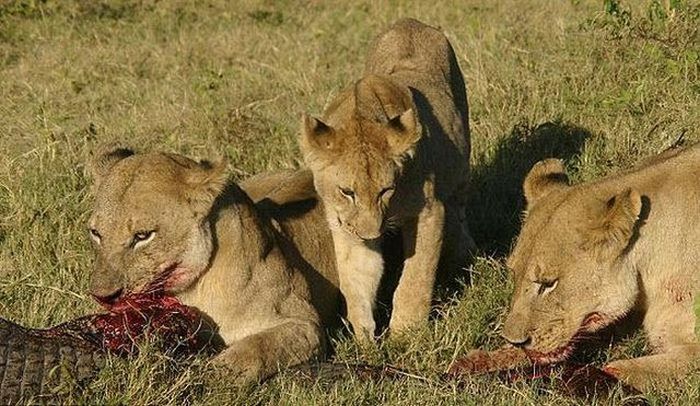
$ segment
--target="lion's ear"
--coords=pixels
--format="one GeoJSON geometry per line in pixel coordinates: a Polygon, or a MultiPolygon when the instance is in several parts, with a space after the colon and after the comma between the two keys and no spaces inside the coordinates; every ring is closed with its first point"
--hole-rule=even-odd
{"type": "Polygon", "coordinates": [[[116,164],[122,160],[136,154],[132,148],[119,144],[112,143],[100,147],[93,156],[87,166],[88,171],[95,184],[99,184],[109,173],[116,164]]]}
{"type": "Polygon", "coordinates": [[[302,113],[301,122],[300,147],[305,160],[315,156],[322,156],[336,151],[339,147],[339,139],[334,129],[320,120],[305,113],[302,113]]]}
{"type": "Polygon", "coordinates": [[[642,207],[642,198],[636,190],[627,188],[610,198],[598,212],[593,215],[591,227],[585,231],[585,248],[597,250],[605,258],[612,258],[617,256],[629,245],[634,234],[635,227],[640,218],[642,207]]]}
{"type": "Polygon", "coordinates": [[[549,193],[555,190],[561,190],[569,186],[569,181],[562,161],[558,159],[546,159],[535,164],[527,175],[523,184],[523,189],[526,201],[528,206],[532,206],[535,202],[549,193]]]}
{"type": "Polygon", "coordinates": [[[387,141],[391,152],[394,157],[412,156],[415,146],[422,136],[422,131],[416,117],[413,109],[411,107],[402,113],[390,119],[386,124],[390,131],[387,136],[387,141]]]}
{"type": "Polygon", "coordinates": [[[228,165],[224,159],[219,159],[212,161],[202,160],[197,166],[188,170],[184,180],[188,186],[187,197],[197,210],[205,212],[209,211],[215,199],[222,193],[228,182],[228,175],[227,173],[228,165]]]}

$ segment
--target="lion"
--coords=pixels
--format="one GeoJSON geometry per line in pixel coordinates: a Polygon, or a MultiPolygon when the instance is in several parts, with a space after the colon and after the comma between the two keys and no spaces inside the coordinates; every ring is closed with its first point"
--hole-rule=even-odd
{"type": "Polygon", "coordinates": [[[326,216],[332,232],[342,293],[347,305],[347,318],[358,338],[373,338],[376,326],[373,313],[378,286],[384,270],[380,246],[387,231],[399,229],[402,235],[405,259],[403,270],[393,297],[393,309],[389,325],[390,331],[403,331],[427,321],[441,251],[448,266],[464,267],[474,245],[465,222],[465,204],[469,171],[470,146],[467,98],[464,81],[451,45],[440,31],[413,19],[405,19],[397,22],[375,40],[367,58],[365,76],[335,97],[320,119],[302,113],[300,145],[304,160],[313,173],[315,187],[324,204],[326,216]]]}
{"type": "Polygon", "coordinates": [[[527,207],[522,228],[507,264],[514,274],[515,290],[502,334],[509,343],[523,348],[536,363],[552,363],[567,359],[580,341],[604,328],[619,325],[618,321],[631,314],[641,314],[644,331],[654,354],[637,358],[616,360],[606,365],[604,370],[637,389],[644,390],[666,383],[693,369],[700,359],[700,339],[694,330],[699,316],[693,312],[693,303],[698,300],[700,288],[700,187],[697,180],[700,169],[700,143],[687,149],[667,152],[629,171],[592,182],[571,186],[561,161],[552,158],[537,163],[526,177],[523,186],[527,207]]]}
{"type": "Polygon", "coordinates": [[[96,254],[90,289],[91,294],[105,304],[113,303],[127,292],[140,292],[155,278],[166,275],[165,289],[184,303],[199,310],[226,346],[214,361],[235,371],[235,379],[246,382],[267,378],[281,368],[324,357],[325,351],[325,329],[333,325],[339,317],[340,294],[331,237],[321,206],[317,204],[310,172],[304,171],[259,175],[243,183],[243,189],[227,179],[225,164],[199,163],[180,155],[164,153],[136,153],[128,148],[116,147],[98,155],[91,166],[94,183],[94,207],[89,222],[89,231],[96,254]]]}

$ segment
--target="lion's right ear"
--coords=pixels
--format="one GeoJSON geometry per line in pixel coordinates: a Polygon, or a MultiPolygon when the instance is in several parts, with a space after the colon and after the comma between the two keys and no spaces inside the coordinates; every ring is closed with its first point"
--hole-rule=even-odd
{"type": "Polygon", "coordinates": [[[564,166],[561,160],[557,159],[546,159],[535,164],[526,177],[523,186],[524,193],[528,206],[532,206],[536,201],[554,190],[561,190],[569,186],[569,180],[565,172],[564,166]]]}
{"type": "Polygon", "coordinates": [[[228,163],[223,159],[219,158],[212,161],[206,160],[201,161],[194,167],[189,169],[185,175],[184,180],[188,187],[185,192],[187,199],[194,207],[199,212],[205,213],[209,211],[217,197],[221,194],[228,183],[228,173],[227,175],[228,163]]]}
{"type": "Polygon", "coordinates": [[[642,213],[642,196],[635,190],[631,188],[626,188],[611,197],[596,210],[592,213],[591,226],[586,230],[584,247],[596,250],[601,258],[607,259],[616,258],[632,241],[636,226],[642,213]]]}
{"type": "Polygon", "coordinates": [[[300,147],[305,160],[307,160],[314,156],[324,156],[337,150],[339,146],[339,141],[334,129],[320,120],[305,113],[302,113],[301,122],[300,147]]]}
{"type": "Polygon", "coordinates": [[[397,158],[402,158],[408,156],[413,156],[416,144],[419,142],[422,136],[422,130],[419,123],[412,108],[409,108],[402,113],[392,118],[387,122],[387,126],[392,130],[387,135],[387,141],[392,155],[397,158]]]}
{"type": "Polygon", "coordinates": [[[132,148],[118,144],[109,144],[99,148],[90,161],[87,166],[88,171],[95,184],[99,184],[109,173],[118,162],[136,154],[132,148]]]}

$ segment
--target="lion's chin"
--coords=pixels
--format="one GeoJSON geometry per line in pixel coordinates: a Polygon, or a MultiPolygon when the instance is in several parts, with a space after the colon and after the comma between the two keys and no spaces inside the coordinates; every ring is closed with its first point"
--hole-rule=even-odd
{"type": "Polygon", "coordinates": [[[558,363],[568,360],[575,351],[578,344],[585,340],[590,335],[608,326],[614,322],[614,319],[600,313],[594,312],[584,317],[578,328],[565,344],[548,351],[541,351],[534,349],[524,349],[529,358],[536,364],[543,365],[558,363]]]}
{"type": "Polygon", "coordinates": [[[142,287],[133,291],[140,294],[145,294],[161,292],[168,294],[175,294],[183,291],[190,287],[199,277],[200,272],[193,271],[191,267],[183,266],[181,262],[177,261],[169,261],[160,265],[157,270],[155,276],[142,287]]]}
{"type": "Polygon", "coordinates": [[[188,266],[181,263],[176,263],[172,268],[172,269],[164,280],[163,287],[167,293],[176,294],[183,292],[193,286],[201,276],[206,268],[206,266],[188,266]]]}
{"type": "Polygon", "coordinates": [[[601,313],[594,312],[587,315],[584,319],[581,324],[580,330],[589,333],[593,333],[598,331],[608,326],[614,322],[616,318],[609,317],[601,313]]]}
{"type": "Polygon", "coordinates": [[[180,293],[188,288],[196,281],[198,277],[198,273],[194,272],[187,268],[181,267],[177,267],[172,273],[169,278],[165,281],[164,286],[165,291],[171,293],[180,293]]]}

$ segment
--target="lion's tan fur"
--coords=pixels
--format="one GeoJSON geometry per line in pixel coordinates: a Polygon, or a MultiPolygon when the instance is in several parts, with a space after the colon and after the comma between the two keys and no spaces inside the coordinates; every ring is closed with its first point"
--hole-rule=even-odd
{"type": "Polygon", "coordinates": [[[92,293],[109,300],[126,291],[137,291],[169,264],[178,264],[166,286],[186,304],[197,308],[215,323],[217,331],[227,346],[217,359],[234,371],[241,380],[263,378],[273,373],[280,367],[307,361],[324,354],[325,329],[339,315],[339,294],[331,237],[321,209],[314,197],[312,180],[308,172],[288,172],[259,175],[243,184],[257,203],[242,189],[228,181],[222,166],[195,162],[179,155],[158,153],[134,154],[122,149],[100,155],[93,166],[95,177],[95,204],[90,226],[95,232],[97,259],[92,278],[92,293]],[[155,235],[147,245],[135,246],[129,242],[135,232],[155,230],[155,235]]]}
{"type": "Polygon", "coordinates": [[[300,143],[305,161],[313,172],[317,191],[324,202],[327,218],[332,228],[340,278],[340,286],[347,303],[349,320],[360,337],[372,336],[376,327],[372,314],[378,284],[383,272],[383,263],[379,248],[384,230],[400,227],[404,238],[405,265],[393,301],[392,330],[402,330],[427,320],[436,270],[442,252],[446,253],[448,266],[463,267],[472,242],[464,223],[464,209],[469,171],[470,147],[466,90],[452,47],[441,32],[414,19],[399,20],[375,40],[367,58],[365,75],[333,99],[320,120],[303,115],[300,143]]]}
{"type": "Polygon", "coordinates": [[[700,341],[693,331],[697,321],[691,307],[700,290],[700,161],[700,144],[681,152],[673,151],[647,161],[634,170],[593,182],[569,186],[561,161],[547,160],[535,165],[523,184],[528,205],[522,230],[508,262],[515,279],[515,292],[503,333],[508,340],[524,347],[543,360],[565,356],[565,349],[582,334],[589,334],[614,323],[632,312],[642,312],[643,324],[653,355],[611,362],[606,369],[634,386],[643,389],[680,375],[700,359],[700,341]]]}

